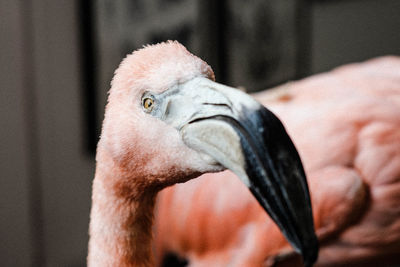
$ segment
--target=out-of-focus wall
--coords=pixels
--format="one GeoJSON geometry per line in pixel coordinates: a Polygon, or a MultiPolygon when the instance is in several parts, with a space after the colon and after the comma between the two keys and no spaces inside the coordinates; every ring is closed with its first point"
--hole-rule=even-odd
{"type": "Polygon", "coordinates": [[[329,70],[337,66],[347,63],[362,61],[373,57],[392,54],[400,55],[400,0],[349,0],[341,1],[327,0],[325,1],[317,1],[313,6],[312,10],[311,71],[315,73],[329,70]]]}
{"type": "Polygon", "coordinates": [[[0,136],[1,140],[0,161],[0,258],[1,266],[85,266],[87,249],[91,186],[94,173],[94,156],[85,149],[84,131],[85,122],[83,116],[85,107],[82,98],[82,84],[79,30],[78,1],[65,1],[35,0],[33,1],[0,1],[0,42],[1,46],[0,61],[0,119],[1,123],[0,136]]]}
{"type": "Polygon", "coordinates": [[[85,151],[84,140],[85,121],[83,117],[86,108],[82,100],[83,88],[81,81],[86,78],[82,75],[80,40],[80,22],[78,1],[68,1],[34,0],[32,4],[32,52],[34,56],[34,63],[33,67],[37,112],[38,148],[40,172],[42,208],[43,242],[43,259],[45,266],[84,266],[87,252],[88,230],[91,188],[91,184],[94,174],[94,157],[85,151]]]}
{"type": "Polygon", "coordinates": [[[23,68],[25,63],[23,58],[24,50],[22,30],[21,1],[0,1],[0,117],[0,239],[0,261],[2,266],[29,266],[32,259],[30,227],[28,187],[30,177],[28,164],[29,152],[26,133],[29,126],[24,108],[25,101],[25,88],[23,68]]]}

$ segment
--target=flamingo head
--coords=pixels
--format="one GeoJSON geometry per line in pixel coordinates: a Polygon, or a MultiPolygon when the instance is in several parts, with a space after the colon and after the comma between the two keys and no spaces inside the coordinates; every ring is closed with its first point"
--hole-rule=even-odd
{"type": "Polygon", "coordinates": [[[188,52],[185,47],[177,42],[168,42],[145,47],[127,56],[116,71],[110,92],[99,146],[106,150],[118,167],[126,173],[135,173],[135,180],[139,179],[141,184],[160,188],[196,177],[203,173],[230,169],[241,179],[280,228],[293,247],[302,254],[307,264],[314,263],[318,252],[318,245],[314,230],[310,200],[304,171],[298,153],[278,118],[250,96],[238,90],[215,82],[213,71],[205,62],[188,52]]]}

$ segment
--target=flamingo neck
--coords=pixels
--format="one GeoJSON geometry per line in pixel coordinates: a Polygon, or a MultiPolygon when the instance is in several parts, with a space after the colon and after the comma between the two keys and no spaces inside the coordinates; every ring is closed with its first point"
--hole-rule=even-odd
{"type": "Polygon", "coordinates": [[[143,186],[135,183],[135,173],[126,174],[116,167],[111,158],[102,155],[101,160],[97,159],[96,175],[93,182],[92,205],[90,220],[90,235],[88,261],[88,266],[153,266],[153,257],[151,244],[152,238],[152,228],[155,199],[157,192],[154,188],[145,190],[143,186]]]}

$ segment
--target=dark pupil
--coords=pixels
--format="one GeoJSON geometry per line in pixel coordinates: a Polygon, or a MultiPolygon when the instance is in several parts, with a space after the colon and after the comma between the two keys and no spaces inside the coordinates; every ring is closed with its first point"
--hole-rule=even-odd
{"type": "Polygon", "coordinates": [[[151,100],[148,99],[147,102],[147,106],[150,107],[152,106],[152,104],[151,100]]]}

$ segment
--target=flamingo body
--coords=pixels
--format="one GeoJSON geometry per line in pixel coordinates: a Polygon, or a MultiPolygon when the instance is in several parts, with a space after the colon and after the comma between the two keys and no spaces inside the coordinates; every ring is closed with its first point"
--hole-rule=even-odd
{"type": "MultiPolygon", "coordinates": [[[[255,94],[256,98],[281,118],[300,153],[308,178],[311,194],[316,229],[321,245],[321,252],[316,266],[375,266],[389,262],[399,262],[400,244],[400,59],[395,57],[385,57],[362,63],[341,67],[331,72],[287,84],[278,89],[255,94]]],[[[254,266],[287,264],[293,266],[300,265],[287,242],[272,221],[250,194],[247,188],[237,180],[232,172],[226,171],[221,173],[205,174],[201,178],[165,189],[159,196],[156,220],[156,248],[160,257],[170,251],[190,260],[190,266],[254,266]]]]}

